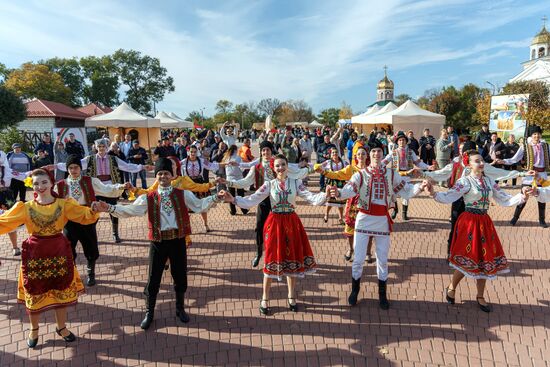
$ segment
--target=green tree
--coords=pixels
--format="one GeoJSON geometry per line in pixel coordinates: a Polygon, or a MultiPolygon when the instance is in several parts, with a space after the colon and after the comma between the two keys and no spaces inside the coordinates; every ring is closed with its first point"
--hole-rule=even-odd
{"type": "Polygon", "coordinates": [[[400,106],[403,104],[407,101],[413,99],[407,94],[399,94],[394,98],[396,106],[400,106]]]}
{"type": "Polygon", "coordinates": [[[120,49],[113,54],[112,58],[115,65],[122,85],[127,88],[126,97],[127,102],[137,111],[144,114],[151,114],[154,104],[162,101],[166,93],[173,92],[175,89],[172,77],[167,76],[167,69],[161,66],[159,59],[144,55],[137,51],[120,49]]]}
{"type": "Polygon", "coordinates": [[[14,92],[18,97],[25,98],[37,98],[66,104],[70,104],[72,99],[72,90],[66,86],[61,76],[56,73],[51,71],[48,66],[30,63],[25,63],[18,69],[12,70],[4,84],[6,88],[14,92]]]}
{"type": "Polygon", "coordinates": [[[8,68],[2,63],[0,63],[0,85],[2,85],[5,81],[12,70],[8,68]]]}
{"type": "Polygon", "coordinates": [[[83,103],[98,103],[105,106],[114,107],[119,104],[119,91],[120,84],[116,68],[111,57],[107,56],[98,57],[94,56],[89,56],[80,59],[79,63],[86,82],[82,90],[83,103]]]}
{"type": "Polygon", "coordinates": [[[216,111],[220,114],[226,114],[231,112],[232,111],[233,103],[227,100],[225,100],[221,99],[223,100],[218,100],[218,102],[216,104],[216,111]]]}
{"type": "Polygon", "coordinates": [[[71,103],[72,107],[81,106],[83,102],[83,92],[85,85],[85,80],[82,68],[77,58],[64,59],[55,57],[50,59],[38,61],[38,63],[48,66],[51,71],[60,75],[63,79],[65,85],[71,89],[73,93],[71,103]]]}
{"type": "Polygon", "coordinates": [[[0,131],[0,150],[5,151],[3,152],[8,152],[12,150],[12,146],[14,143],[18,143],[22,145],[22,150],[27,152],[31,151],[30,150],[27,144],[24,140],[23,136],[17,128],[12,126],[0,131]]]}
{"type": "MultiPolygon", "coordinates": [[[[198,111],[191,111],[185,119],[186,121],[190,121],[200,123],[203,119],[203,118],[202,114],[198,111]]],[[[208,119],[208,117],[205,118],[208,119]]]]}
{"type": "Polygon", "coordinates": [[[0,130],[10,126],[12,126],[25,119],[26,117],[26,108],[20,98],[16,96],[13,92],[4,87],[5,86],[0,85],[0,130]]]}
{"type": "Polygon", "coordinates": [[[327,126],[334,127],[337,123],[339,119],[340,113],[340,109],[336,108],[327,108],[329,109],[325,109],[321,110],[317,116],[317,120],[327,126]]]}

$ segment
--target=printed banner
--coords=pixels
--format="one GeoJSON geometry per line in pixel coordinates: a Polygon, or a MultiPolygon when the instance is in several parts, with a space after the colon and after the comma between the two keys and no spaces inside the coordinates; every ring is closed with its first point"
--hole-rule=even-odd
{"type": "Polygon", "coordinates": [[[517,94],[515,95],[507,95],[493,96],[491,99],[491,106],[489,130],[492,131],[496,131],[502,140],[506,140],[510,134],[514,134],[517,139],[524,137],[527,123],[526,119],[526,115],[528,108],[529,94],[517,94]]]}
{"type": "Polygon", "coordinates": [[[61,140],[65,144],[69,139],[69,134],[71,133],[75,135],[75,139],[81,142],[84,148],[86,157],[89,154],[88,149],[87,137],[86,132],[86,128],[53,128],[53,141],[61,140]]]}

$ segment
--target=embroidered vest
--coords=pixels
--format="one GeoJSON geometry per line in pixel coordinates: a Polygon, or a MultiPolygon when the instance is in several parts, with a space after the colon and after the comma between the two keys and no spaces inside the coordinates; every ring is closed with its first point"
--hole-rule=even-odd
{"type": "Polygon", "coordinates": [[[464,166],[463,166],[461,161],[457,162],[453,162],[453,164],[451,176],[449,179],[448,184],[449,187],[453,187],[455,185],[456,181],[462,177],[462,173],[464,169],[464,166]]]}
{"type": "MultiPolygon", "coordinates": [[[[174,210],[178,231],[178,238],[184,238],[191,233],[190,219],[189,218],[188,210],[185,203],[183,190],[173,189],[170,195],[174,210]]],[[[156,190],[149,193],[147,196],[148,216],[149,240],[156,242],[161,242],[161,224],[160,222],[161,218],[160,214],[161,206],[161,202],[159,193],[156,190]]]]}
{"type": "MultiPolygon", "coordinates": [[[[110,170],[111,182],[114,184],[118,183],[122,183],[121,173],[118,167],[118,164],[114,156],[110,155],[107,155],[110,161],[110,170]]],[[[85,175],[92,177],[97,177],[97,160],[95,155],[90,155],[88,159],[87,167],[85,175]]]]}
{"type": "Polygon", "coordinates": [[[255,185],[256,189],[257,189],[263,185],[265,180],[264,178],[266,173],[270,180],[274,179],[275,177],[271,168],[271,167],[264,168],[261,161],[255,167],[255,185]]]}
{"type": "MultiPolygon", "coordinates": [[[[532,170],[534,167],[534,163],[535,157],[533,145],[525,143],[524,147],[526,167],[527,170],[532,170]]],[[[545,142],[540,142],[542,151],[543,149],[544,162],[544,166],[546,171],[550,171],[550,158],[548,152],[548,144],[545,142]]]]}
{"type": "MultiPolygon", "coordinates": [[[[90,207],[92,202],[96,201],[95,191],[94,191],[91,177],[87,176],[82,176],[79,182],[84,198],[86,206],[90,207]]],[[[68,198],[70,193],[69,188],[65,180],[60,180],[57,184],[57,192],[61,198],[68,198]]]]}
{"type": "MultiPolygon", "coordinates": [[[[401,167],[400,156],[398,150],[402,148],[397,148],[392,150],[392,169],[399,171],[401,170],[400,165],[401,167]]],[[[410,149],[404,148],[406,149],[405,158],[407,161],[407,170],[413,169],[414,168],[414,164],[412,156],[412,150],[410,149]]]]}
{"type": "MultiPolygon", "coordinates": [[[[359,196],[358,203],[358,208],[367,211],[369,210],[372,198],[373,182],[369,169],[359,171],[361,179],[358,191],[359,196]]],[[[393,199],[394,193],[396,193],[402,189],[405,183],[404,181],[394,188],[393,186],[394,170],[381,167],[384,178],[384,185],[386,204],[387,208],[393,207],[393,199]]]]}
{"type": "Polygon", "coordinates": [[[186,160],[185,171],[186,175],[190,177],[190,178],[194,178],[201,177],[203,171],[202,167],[201,160],[200,158],[197,158],[197,160],[199,167],[199,175],[197,176],[191,176],[189,175],[188,166],[189,159],[186,160]]]}

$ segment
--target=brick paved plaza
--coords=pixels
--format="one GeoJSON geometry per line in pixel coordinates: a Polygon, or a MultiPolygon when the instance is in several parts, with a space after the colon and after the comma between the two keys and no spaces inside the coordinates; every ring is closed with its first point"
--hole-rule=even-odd
{"type": "MultiPolygon", "coordinates": [[[[182,365],[325,366],[414,366],[435,365],[458,366],[550,366],[550,230],[537,227],[535,200],[530,200],[517,227],[506,224],[513,212],[512,208],[491,207],[491,213],[511,264],[511,273],[488,284],[487,300],[493,304],[494,313],[484,314],[475,304],[475,284],[471,279],[462,282],[457,292],[457,305],[451,306],[445,302],[443,293],[452,273],[444,260],[450,208],[423,196],[411,201],[410,222],[397,221],[392,238],[389,287],[390,311],[381,311],[378,306],[374,263],[366,267],[358,305],[351,309],[347,304],[351,274],[350,264],[343,259],[347,244],[333,215],[328,224],[323,223],[323,208],[300,205],[298,212],[307,231],[319,265],[318,272],[298,283],[300,313],[291,313],[286,306],[286,286],[282,283],[274,287],[271,297],[272,316],[259,315],[262,273],[249,265],[254,253],[255,209],[247,215],[230,216],[227,204],[220,204],[209,213],[211,233],[205,235],[200,216],[192,215],[193,245],[188,254],[189,284],[185,303],[192,321],[185,325],[176,321],[174,294],[169,273],[165,271],[153,326],[146,332],[138,327],[144,313],[143,289],[146,281],[148,248],[146,218],[121,220],[123,244],[112,243],[108,217],[103,214],[98,225],[101,257],[98,262],[98,284],[81,297],[79,305],[70,308],[68,326],[79,337],[76,343],[67,345],[56,334],[53,313],[48,311],[41,326],[39,344],[35,350],[29,350],[25,342],[29,323],[23,307],[15,302],[17,274],[21,258],[13,258],[7,236],[2,236],[0,276],[0,366],[133,366],[137,365],[176,366],[182,365]]],[[[79,270],[84,278],[84,260],[81,254],[77,260],[79,270]]],[[[27,234],[19,229],[20,241],[27,234]]],[[[314,178],[311,186],[318,190],[314,178]]]]}

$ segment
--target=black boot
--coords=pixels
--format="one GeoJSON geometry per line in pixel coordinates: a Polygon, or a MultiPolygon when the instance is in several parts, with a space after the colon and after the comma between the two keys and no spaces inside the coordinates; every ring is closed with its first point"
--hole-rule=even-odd
{"type": "Polygon", "coordinates": [[[396,220],[394,219],[396,218],[399,211],[398,210],[398,205],[399,204],[395,203],[393,213],[392,211],[391,218],[392,220],[396,220]]]}
{"type": "Polygon", "coordinates": [[[539,218],[539,225],[543,228],[548,228],[548,226],[545,221],[545,215],[546,203],[537,202],[538,206],[539,218]]]}
{"type": "Polygon", "coordinates": [[[262,256],[262,251],[260,248],[257,252],[255,257],[252,261],[252,266],[254,267],[258,267],[260,260],[262,256]]]}
{"type": "Polygon", "coordinates": [[[406,221],[410,219],[409,218],[407,214],[408,210],[408,205],[403,205],[402,218],[402,219],[406,221]]]}
{"type": "Polygon", "coordinates": [[[513,226],[515,226],[517,222],[518,221],[522,211],[525,206],[525,204],[521,204],[517,206],[516,206],[513,218],[510,220],[510,224],[513,226]]]}
{"type": "Polygon", "coordinates": [[[88,261],[86,271],[87,269],[87,274],[86,285],[88,286],[92,286],[96,285],[95,274],[95,265],[96,265],[95,261],[88,261]]]}
{"type": "Polygon", "coordinates": [[[348,303],[352,306],[356,305],[357,304],[357,300],[360,289],[360,278],[356,280],[352,276],[352,290],[348,298],[348,303]]]}
{"type": "Polygon", "coordinates": [[[188,323],[190,320],[188,314],[185,312],[184,307],[184,293],[182,292],[176,292],[176,316],[180,321],[184,323],[188,323]]]}
{"type": "Polygon", "coordinates": [[[384,310],[388,310],[390,306],[387,298],[386,289],[386,281],[379,280],[378,282],[379,288],[379,302],[380,308],[384,310]]]}
{"type": "Polygon", "coordinates": [[[111,220],[112,225],[112,229],[113,239],[115,243],[121,243],[122,241],[119,236],[118,226],[119,222],[118,223],[118,218],[114,217],[112,217],[111,220]]]}
{"type": "Polygon", "coordinates": [[[146,311],[145,316],[140,325],[140,326],[143,330],[147,330],[150,326],[153,321],[154,317],[154,312],[156,301],[156,299],[147,298],[146,303],[146,311]]]}

